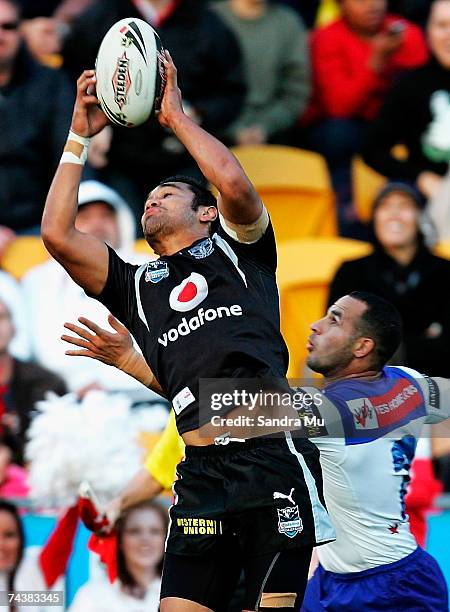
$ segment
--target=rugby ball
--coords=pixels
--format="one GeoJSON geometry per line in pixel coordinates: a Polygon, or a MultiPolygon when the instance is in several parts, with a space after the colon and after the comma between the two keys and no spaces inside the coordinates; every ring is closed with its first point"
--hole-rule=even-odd
{"type": "Polygon", "coordinates": [[[163,49],[159,36],[149,24],[139,18],[125,18],[114,24],[106,34],[101,43],[96,60],[97,95],[102,109],[112,123],[126,127],[135,127],[145,122],[155,110],[159,110],[165,85],[165,73],[163,61],[163,49]]]}

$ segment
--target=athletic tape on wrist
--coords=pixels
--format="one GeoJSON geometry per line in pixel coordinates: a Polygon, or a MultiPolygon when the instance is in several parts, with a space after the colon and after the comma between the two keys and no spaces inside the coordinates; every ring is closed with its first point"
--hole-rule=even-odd
{"type": "Polygon", "coordinates": [[[68,138],[61,158],[60,163],[71,163],[84,166],[87,159],[89,145],[90,143],[90,138],[80,136],[72,131],[69,131],[68,138]]]}

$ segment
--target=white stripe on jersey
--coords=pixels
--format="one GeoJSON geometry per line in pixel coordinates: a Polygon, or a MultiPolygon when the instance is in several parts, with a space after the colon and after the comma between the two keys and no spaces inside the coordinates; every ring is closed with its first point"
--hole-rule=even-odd
{"type": "Polygon", "coordinates": [[[238,258],[236,254],[231,247],[222,237],[217,234],[214,234],[213,239],[217,245],[228,257],[232,262],[243,280],[246,287],[248,287],[245,275],[243,271],[239,267],[238,263],[238,258]]]}
{"type": "Polygon", "coordinates": [[[328,542],[335,539],[336,535],[334,530],[330,522],[329,516],[319,497],[315,480],[310,471],[302,455],[296,449],[290,432],[285,432],[285,436],[288,447],[291,453],[296,456],[303,473],[303,475],[309,494],[314,522],[315,534],[317,543],[328,542]]]}
{"type": "Polygon", "coordinates": [[[148,325],[144,312],[141,300],[140,293],[140,280],[144,271],[145,271],[147,267],[147,263],[140,266],[136,271],[135,276],[135,289],[138,312],[139,317],[145,325],[148,331],[150,331],[148,325]]]}

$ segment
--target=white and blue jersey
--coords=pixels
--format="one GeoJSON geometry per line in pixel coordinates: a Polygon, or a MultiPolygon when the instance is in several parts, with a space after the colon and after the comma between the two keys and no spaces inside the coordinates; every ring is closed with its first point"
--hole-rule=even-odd
{"type": "Polygon", "coordinates": [[[325,420],[328,436],[311,439],[320,448],[324,485],[324,495],[336,532],[336,540],[317,549],[320,564],[306,589],[302,612],[339,612],[343,611],[363,612],[448,612],[448,594],[444,578],[437,562],[418,546],[410,531],[408,517],[405,510],[405,497],[417,440],[425,423],[438,422],[450,417],[450,381],[425,377],[405,367],[385,367],[378,380],[344,379],[328,385],[322,393],[319,412],[325,420]]]}
{"type": "Polygon", "coordinates": [[[340,573],[358,572],[398,561],[414,551],[418,545],[410,531],[405,506],[405,497],[416,444],[424,423],[439,422],[449,417],[450,381],[427,378],[408,368],[387,366],[379,380],[343,379],[327,386],[323,392],[319,412],[325,419],[330,436],[311,439],[321,451],[325,499],[336,530],[336,541],[321,547],[318,551],[319,560],[325,570],[340,573]]]}

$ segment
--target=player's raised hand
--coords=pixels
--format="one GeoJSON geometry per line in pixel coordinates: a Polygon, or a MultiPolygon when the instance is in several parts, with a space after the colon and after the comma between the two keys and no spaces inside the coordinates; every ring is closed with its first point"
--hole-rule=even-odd
{"type": "Polygon", "coordinates": [[[174,120],[181,114],[183,114],[182,96],[177,81],[177,70],[170,55],[169,51],[165,50],[165,56],[163,61],[166,74],[166,83],[160,110],[157,114],[157,117],[160,123],[163,127],[172,128],[174,120]]]}
{"type": "Polygon", "coordinates": [[[71,356],[82,356],[91,358],[116,367],[120,369],[135,352],[131,336],[126,328],[116,319],[110,313],[108,321],[115,332],[110,332],[102,328],[90,320],[80,316],[78,320],[84,327],[67,322],[63,326],[78,336],[61,335],[61,339],[80,348],[76,350],[67,350],[65,354],[71,356]]]}
{"type": "Polygon", "coordinates": [[[85,137],[90,137],[95,135],[101,131],[109,122],[108,118],[98,106],[100,102],[95,94],[96,75],[94,70],[85,70],[78,79],[77,84],[77,94],[72,119],[71,130],[80,136],[85,137]]]}

